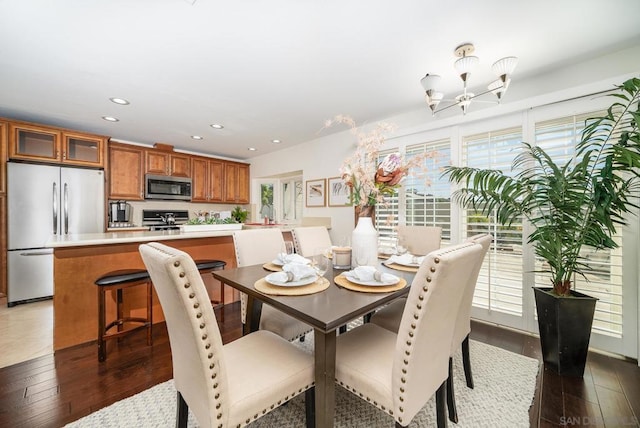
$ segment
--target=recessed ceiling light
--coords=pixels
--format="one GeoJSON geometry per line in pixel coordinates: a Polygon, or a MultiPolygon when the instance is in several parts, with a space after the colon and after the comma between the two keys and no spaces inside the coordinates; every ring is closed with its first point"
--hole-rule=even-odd
{"type": "Polygon", "coordinates": [[[203,137],[198,135],[192,135],[191,138],[195,140],[203,140],[203,137]]]}
{"type": "Polygon", "coordinates": [[[251,151],[257,151],[257,149],[253,147],[249,147],[248,150],[251,151]]]}
{"type": "Polygon", "coordinates": [[[106,121],[114,122],[118,122],[119,120],[120,119],[110,116],[102,116],[102,119],[106,121]]]}
{"type": "Polygon", "coordinates": [[[127,100],[122,98],[112,97],[114,98],[109,98],[111,102],[121,105],[128,105],[131,103],[127,100]]]}
{"type": "Polygon", "coordinates": [[[277,144],[281,143],[281,140],[277,139],[273,139],[271,142],[275,144],[277,144]]]}
{"type": "Polygon", "coordinates": [[[219,124],[211,124],[210,126],[215,129],[223,129],[224,127],[223,125],[219,124]]]}

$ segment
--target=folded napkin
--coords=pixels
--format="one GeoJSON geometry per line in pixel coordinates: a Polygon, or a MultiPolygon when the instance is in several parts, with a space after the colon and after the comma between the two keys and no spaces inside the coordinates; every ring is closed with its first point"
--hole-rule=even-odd
{"type": "Polygon", "coordinates": [[[374,281],[384,283],[394,283],[398,281],[398,277],[394,275],[377,270],[374,266],[359,266],[352,270],[345,273],[346,276],[359,280],[364,281],[374,281]]]}
{"type": "Polygon", "coordinates": [[[293,254],[279,253],[274,261],[275,264],[283,265],[291,263],[302,264],[310,264],[310,260],[298,254],[293,254]]]}
{"type": "Polygon", "coordinates": [[[284,283],[285,282],[297,281],[301,280],[305,278],[316,276],[316,272],[315,269],[308,265],[296,263],[288,263],[282,266],[283,272],[276,272],[269,275],[269,278],[275,281],[284,283]]]}
{"type": "Polygon", "coordinates": [[[408,253],[401,255],[393,255],[389,257],[387,263],[396,263],[405,265],[412,264],[417,265],[421,265],[425,258],[425,256],[416,256],[408,253]]]}

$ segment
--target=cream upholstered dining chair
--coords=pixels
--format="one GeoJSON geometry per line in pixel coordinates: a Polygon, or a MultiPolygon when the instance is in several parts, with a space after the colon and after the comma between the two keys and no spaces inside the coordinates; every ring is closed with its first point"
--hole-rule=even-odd
{"type": "MultiPolygon", "coordinates": [[[[469,344],[469,334],[471,330],[470,320],[473,298],[478,277],[484,259],[494,237],[490,234],[479,234],[465,239],[466,243],[477,243],[483,248],[480,262],[470,276],[462,299],[460,308],[456,319],[449,364],[449,376],[447,386],[447,401],[450,420],[457,423],[458,420],[453,386],[452,357],[461,346],[466,383],[469,388],[473,388],[473,383],[470,359],[469,344]]],[[[376,312],[371,318],[371,322],[394,332],[398,331],[405,305],[406,299],[399,299],[376,312]]]]}
{"type": "Polygon", "coordinates": [[[293,239],[295,248],[297,253],[305,257],[310,257],[316,255],[315,253],[320,249],[331,248],[332,244],[329,233],[326,227],[322,226],[310,226],[308,227],[301,227],[293,228],[291,232],[293,239]]]}
{"type": "Polygon", "coordinates": [[[481,263],[482,249],[479,244],[465,243],[430,252],[421,265],[412,283],[397,334],[376,324],[368,323],[337,337],[336,370],[336,380],[340,386],[362,397],[393,417],[397,427],[406,427],[432,396],[436,394],[436,410],[438,426],[446,426],[445,405],[446,380],[448,376],[448,363],[455,322],[468,279],[473,273],[476,265],[481,263]]]}
{"type": "Polygon", "coordinates": [[[314,362],[313,357],[274,333],[267,331],[255,332],[223,345],[215,314],[201,276],[192,258],[186,253],[159,243],[140,244],[139,250],[157,293],[166,321],[172,354],[174,382],[177,393],[177,427],[187,427],[188,409],[192,410],[200,427],[238,427],[246,425],[302,392],[306,392],[307,424],[313,427],[313,405],[314,362]]]}
{"type": "MultiPolygon", "coordinates": [[[[282,246],[284,241],[281,230],[277,228],[261,229],[238,230],[233,232],[233,237],[237,266],[241,267],[270,262],[275,259],[278,253],[282,251],[282,246]]],[[[311,330],[311,326],[288,315],[266,304],[263,304],[260,320],[259,328],[269,330],[288,340],[299,338],[303,340],[305,334],[311,330]]],[[[243,325],[246,321],[247,299],[246,293],[241,293],[241,318],[243,325]]]]}
{"type": "Polygon", "coordinates": [[[405,246],[409,252],[414,255],[426,255],[435,250],[439,249],[441,245],[441,235],[442,231],[441,227],[435,226],[415,226],[399,225],[397,228],[397,232],[398,238],[403,240],[405,246]]]}

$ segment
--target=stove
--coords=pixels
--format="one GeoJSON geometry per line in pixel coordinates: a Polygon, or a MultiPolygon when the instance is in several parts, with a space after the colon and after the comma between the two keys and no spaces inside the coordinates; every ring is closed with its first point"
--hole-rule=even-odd
{"type": "Polygon", "coordinates": [[[142,210],[142,225],[149,228],[150,231],[166,230],[174,230],[179,229],[179,226],[186,223],[189,219],[187,210],[142,210]]]}

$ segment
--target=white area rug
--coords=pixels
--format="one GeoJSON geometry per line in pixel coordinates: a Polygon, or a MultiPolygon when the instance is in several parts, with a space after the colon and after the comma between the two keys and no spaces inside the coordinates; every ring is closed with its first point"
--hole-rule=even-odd
{"type": "MultiPolygon", "coordinates": [[[[460,351],[454,360],[455,393],[459,419],[458,425],[450,423],[451,427],[529,427],[529,409],[533,399],[539,364],[537,360],[519,355],[472,340],[470,350],[475,389],[470,389],[466,387],[460,351]]],[[[109,406],[68,425],[67,428],[102,427],[110,428],[123,427],[162,427],[173,428],[175,424],[176,393],[171,380],[109,406]]],[[[340,387],[336,387],[336,413],[334,426],[339,427],[394,427],[394,421],[390,416],[340,387]]],[[[296,397],[287,405],[278,408],[251,424],[250,427],[305,427],[304,393],[296,397]]],[[[410,427],[430,427],[436,425],[435,410],[435,398],[433,397],[411,423],[410,427]]],[[[309,333],[306,342],[295,342],[311,353],[313,335],[309,333]]],[[[198,427],[197,422],[190,411],[188,427],[198,427]]]]}

